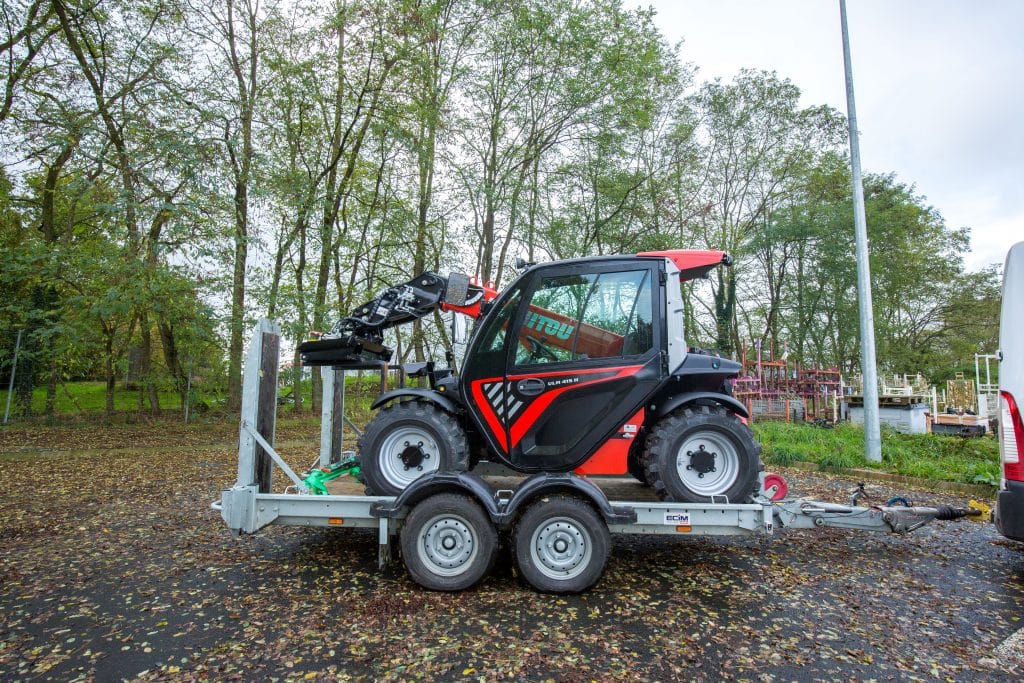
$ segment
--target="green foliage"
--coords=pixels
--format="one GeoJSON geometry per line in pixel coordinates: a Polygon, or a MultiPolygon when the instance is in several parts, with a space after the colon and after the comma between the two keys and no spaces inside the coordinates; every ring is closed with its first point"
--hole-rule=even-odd
{"type": "Polygon", "coordinates": [[[824,467],[837,469],[870,468],[908,476],[969,483],[998,483],[1000,475],[998,444],[990,437],[969,439],[928,434],[910,435],[884,430],[882,434],[882,463],[867,462],[864,457],[863,430],[859,427],[844,423],[828,429],[806,424],[775,422],[755,422],[755,433],[763,448],[763,457],[769,465],[785,466],[799,461],[816,463],[824,467]]]}
{"type": "MultiPolygon", "coordinates": [[[[23,392],[31,408],[32,384],[52,389],[74,377],[115,382],[131,369],[153,409],[167,390],[183,396],[190,368],[205,381],[210,402],[239,377],[240,330],[261,315],[279,318],[291,343],[333,322],[359,302],[420,269],[465,271],[506,284],[516,256],[534,260],[668,248],[725,249],[735,256],[736,266],[685,288],[685,336],[690,343],[735,351],[758,342],[777,349],[787,341],[793,359],[855,370],[858,358],[850,189],[843,116],[825,106],[804,106],[798,85],[773,72],[743,70],[730,80],[696,83],[684,46],[670,46],[654,26],[652,9],[626,9],[620,0],[517,0],[506,2],[368,0],[360,3],[150,2],[108,1],[101,3],[16,3],[4,11],[11,105],[0,108],[0,135],[16,164],[0,180],[0,350],[6,363],[17,329],[25,330],[23,392]]],[[[888,175],[868,175],[866,182],[879,355],[884,368],[942,379],[969,367],[974,352],[992,351],[999,300],[997,273],[963,271],[967,232],[951,229],[912,185],[888,175]]],[[[388,334],[400,360],[450,349],[445,319],[440,316],[388,334]]],[[[120,397],[111,387],[105,408],[118,408],[120,397]]]]}
{"type": "MultiPolygon", "coordinates": [[[[69,382],[58,388],[55,409],[56,415],[94,414],[102,412],[105,407],[106,387],[104,382],[94,381],[90,382],[69,382]]],[[[116,411],[130,411],[136,409],[138,399],[137,390],[127,388],[119,383],[114,392],[114,405],[116,411]]],[[[161,392],[161,405],[168,410],[177,410],[181,408],[179,396],[172,390],[166,389],[161,392]]],[[[36,387],[32,396],[33,413],[40,414],[44,412],[46,399],[46,387],[36,387]]],[[[6,400],[6,386],[0,389],[0,405],[6,400]]]]}

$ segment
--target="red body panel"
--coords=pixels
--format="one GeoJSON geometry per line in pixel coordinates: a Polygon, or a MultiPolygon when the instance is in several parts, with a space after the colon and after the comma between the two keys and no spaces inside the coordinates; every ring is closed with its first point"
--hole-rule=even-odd
{"type": "Polygon", "coordinates": [[[504,453],[508,453],[511,446],[517,445],[529,429],[558,396],[568,391],[635,374],[642,369],[642,365],[616,367],[511,375],[506,378],[509,383],[526,378],[546,378],[553,379],[569,376],[594,376],[593,379],[578,381],[547,390],[530,400],[529,405],[509,424],[509,434],[511,442],[506,438],[504,426],[484,394],[483,385],[503,381],[503,377],[492,377],[473,381],[470,386],[472,396],[479,411],[504,453]]]}
{"type": "Polygon", "coordinates": [[[575,474],[586,475],[620,475],[628,473],[627,459],[628,453],[635,440],[644,421],[645,412],[642,408],[635,414],[619,429],[617,433],[600,447],[585,463],[575,470],[575,474]]]}

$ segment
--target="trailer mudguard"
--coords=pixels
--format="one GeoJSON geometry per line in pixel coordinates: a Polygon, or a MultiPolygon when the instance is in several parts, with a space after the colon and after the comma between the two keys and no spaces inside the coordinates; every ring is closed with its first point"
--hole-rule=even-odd
{"type": "Polygon", "coordinates": [[[719,392],[703,391],[697,391],[668,396],[656,405],[655,413],[658,418],[670,413],[681,406],[701,400],[711,401],[719,404],[743,418],[749,418],[749,413],[745,405],[735,398],[719,392]]]}
{"type": "Polygon", "coordinates": [[[458,406],[452,399],[445,395],[431,389],[417,388],[402,388],[383,393],[371,404],[372,411],[391,401],[404,399],[426,401],[434,404],[447,412],[454,414],[458,412],[458,406]]]}
{"type": "Polygon", "coordinates": [[[586,479],[570,473],[539,473],[528,478],[519,485],[512,497],[505,505],[496,521],[499,527],[507,526],[515,520],[519,510],[537,498],[561,493],[580,496],[591,502],[609,524],[631,524],[636,522],[636,513],[634,509],[626,507],[613,507],[603,492],[597,485],[586,479]]]}
{"type": "Polygon", "coordinates": [[[433,495],[441,493],[456,493],[466,495],[477,501],[493,521],[497,522],[501,515],[494,489],[478,475],[472,472],[437,472],[423,476],[413,482],[390,503],[379,503],[371,506],[370,513],[374,517],[396,518],[402,511],[433,495]]]}

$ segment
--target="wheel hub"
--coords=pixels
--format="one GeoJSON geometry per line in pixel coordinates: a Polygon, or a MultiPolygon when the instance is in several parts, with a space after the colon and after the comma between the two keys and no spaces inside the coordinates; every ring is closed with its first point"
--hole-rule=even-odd
{"type": "Polygon", "coordinates": [[[717,453],[713,451],[708,451],[702,443],[696,451],[687,451],[687,455],[690,459],[690,463],[687,467],[687,470],[694,470],[697,474],[698,478],[703,478],[705,474],[717,471],[716,464],[717,453]]]}
{"type": "Polygon", "coordinates": [[[552,578],[562,579],[574,577],[586,569],[592,555],[590,537],[586,530],[573,519],[558,517],[541,524],[533,534],[531,551],[537,568],[546,575],[552,578]]]}
{"type": "Polygon", "coordinates": [[[432,571],[442,576],[453,576],[466,571],[475,556],[477,548],[474,533],[467,522],[458,515],[446,514],[433,518],[426,526],[423,532],[419,549],[421,558],[430,566],[432,571]]]}
{"type": "Polygon", "coordinates": [[[381,473],[389,483],[399,489],[403,489],[425,473],[437,470],[441,459],[438,442],[428,430],[417,425],[400,425],[387,435],[380,447],[378,458],[381,473]]]}
{"type": "Polygon", "coordinates": [[[425,460],[429,460],[430,454],[424,451],[422,447],[424,443],[411,444],[405,441],[404,447],[399,456],[403,464],[405,470],[416,469],[422,470],[422,466],[425,460]]]}
{"type": "Polygon", "coordinates": [[[685,438],[676,451],[675,466],[680,482],[694,495],[707,497],[725,495],[734,484],[740,473],[740,455],[736,444],[728,435],[715,430],[708,429],[693,432],[685,438]]]}

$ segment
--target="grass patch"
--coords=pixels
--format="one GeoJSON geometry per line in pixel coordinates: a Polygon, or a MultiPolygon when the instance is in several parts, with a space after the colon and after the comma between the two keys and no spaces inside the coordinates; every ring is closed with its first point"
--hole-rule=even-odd
{"type": "MultiPolygon", "coordinates": [[[[106,383],[101,381],[66,382],[63,386],[58,385],[55,397],[55,412],[59,414],[72,413],[104,412],[106,404],[106,383]]],[[[117,384],[114,394],[114,411],[138,410],[139,389],[127,389],[122,382],[117,384]]],[[[174,391],[162,390],[158,392],[161,408],[165,410],[181,410],[180,396],[174,391]]],[[[32,410],[34,414],[42,414],[45,408],[46,388],[41,385],[34,388],[32,399],[32,410]]],[[[0,392],[0,406],[6,405],[7,390],[5,386],[0,392]]],[[[12,399],[11,411],[13,416],[18,408],[14,399],[12,399]]],[[[148,407],[148,396],[145,403],[148,407]]]]}
{"type": "MultiPolygon", "coordinates": [[[[77,381],[58,385],[55,397],[54,410],[56,416],[63,418],[91,418],[104,413],[106,406],[106,384],[102,381],[77,381]]],[[[349,418],[359,424],[363,416],[358,419],[351,414],[352,409],[364,413],[368,411],[368,402],[379,394],[379,379],[374,376],[350,376],[346,377],[347,407],[349,418]]],[[[206,412],[214,420],[237,418],[225,408],[223,395],[206,396],[194,386],[191,407],[191,419],[201,419],[206,412]]],[[[149,413],[148,395],[144,397],[143,410],[139,411],[139,388],[125,388],[124,383],[120,382],[115,386],[114,399],[114,412],[120,414],[149,413]]],[[[161,411],[165,414],[181,412],[183,408],[179,394],[172,390],[162,388],[158,390],[161,411]]],[[[288,414],[294,405],[293,386],[289,381],[278,388],[279,413],[288,414]]],[[[36,418],[44,414],[46,399],[46,386],[36,386],[33,391],[32,412],[36,418]]],[[[303,408],[308,412],[311,406],[312,382],[307,378],[302,383],[303,408]]],[[[21,421],[18,404],[12,398],[11,411],[11,422],[21,421]]],[[[0,390],[0,417],[6,403],[8,393],[6,387],[0,390]]]]}
{"type": "Polygon", "coordinates": [[[990,437],[965,438],[927,434],[909,435],[882,429],[882,463],[870,463],[864,457],[864,440],[862,427],[841,423],[831,430],[806,424],[773,422],[760,422],[753,425],[754,431],[763,448],[763,457],[766,463],[782,466],[798,461],[812,462],[831,469],[869,468],[892,473],[938,480],[997,485],[1000,477],[998,443],[990,437]]]}

